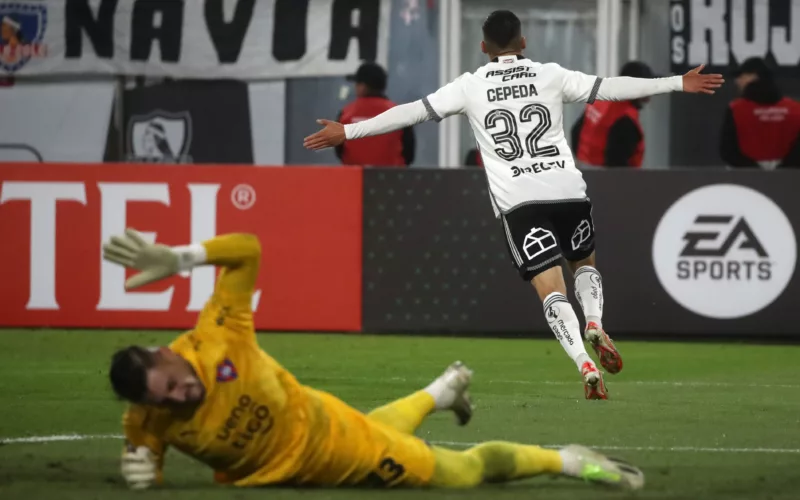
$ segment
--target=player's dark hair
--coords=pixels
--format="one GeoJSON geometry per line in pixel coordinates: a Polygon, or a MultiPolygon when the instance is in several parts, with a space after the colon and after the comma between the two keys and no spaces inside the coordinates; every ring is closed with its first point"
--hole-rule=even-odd
{"type": "Polygon", "coordinates": [[[484,42],[490,45],[492,49],[500,51],[511,49],[520,49],[519,45],[522,37],[521,30],[521,23],[519,19],[513,12],[506,10],[498,10],[490,13],[483,25],[483,30],[484,42]]]}
{"type": "Polygon", "coordinates": [[[143,400],[147,392],[147,370],[156,364],[154,354],[146,349],[136,346],[130,346],[116,352],[112,357],[109,375],[113,390],[119,398],[136,403],[143,400]]]}

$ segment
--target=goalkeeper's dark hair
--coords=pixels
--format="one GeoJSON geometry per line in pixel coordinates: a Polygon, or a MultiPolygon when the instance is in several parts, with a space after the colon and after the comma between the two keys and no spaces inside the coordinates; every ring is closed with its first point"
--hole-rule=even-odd
{"type": "Polygon", "coordinates": [[[112,357],[109,376],[113,390],[119,398],[136,403],[143,401],[147,391],[147,370],[155,365],[154,353],[144,348],[136,346],[130,346],[116,352],[112,357]]]}
{"type": "Polygon", "coordinates": [[[486,19],[482,26],[484,40],[492,49],[497,51],[512,50],[517,50],[521,49],[522,32],[521,31],[521,23],[519,19],[513,12],[506,10],[498,10],[491,13],[486,19]]]}

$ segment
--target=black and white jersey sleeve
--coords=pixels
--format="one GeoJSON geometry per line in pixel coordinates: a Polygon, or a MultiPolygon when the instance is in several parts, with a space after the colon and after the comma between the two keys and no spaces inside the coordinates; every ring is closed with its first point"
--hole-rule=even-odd
{"type": "Polygon", "coordinates": [[[464,88],[465,81],[469,78],[470,73],[464,73],[453,81],[442,87],[435,92],[422,99],[422,101],[428,114],[428,119],[438,122],[447,117],[465,112],[467,102],[466,95],[464,88]]]}
{"type": "Polygon", "coordinates": [[[576,71],[567,70],[559,67],[562,72],[562,85],[563,103],[569,103],[584,102],[590,104],[594,102],[597,98],[603,79],[599,77],[576,71]]]}

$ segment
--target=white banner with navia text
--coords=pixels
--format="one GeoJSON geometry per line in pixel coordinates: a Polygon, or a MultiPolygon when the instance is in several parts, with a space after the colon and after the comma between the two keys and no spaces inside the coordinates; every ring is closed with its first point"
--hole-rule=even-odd
{"type": "Polygon", "coordinates": [[[142,75],[181,78],[281,79],[299,77],[344,75],[353,72],[364,59],[387,64],[391,0],[24,0],[0,1],[0,75],[23,77],[27,75],[90,74],[142,75]]]}

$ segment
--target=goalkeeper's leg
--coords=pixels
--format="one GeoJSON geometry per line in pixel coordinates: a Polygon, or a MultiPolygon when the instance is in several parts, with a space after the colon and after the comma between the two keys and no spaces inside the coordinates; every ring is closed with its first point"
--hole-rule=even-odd
{"type": "Polygon", "coordinates": [[[590,482],[606,484],[631,489],[640,489],[644,483],[644,477],[639,469],[622,461],[611,459],[581,446],[572,445],[559,450],[550,450],[539,447],[506,442],[487,442],[464,451],[456,451],[438,447],[434,447],[436,466],[430,485],[435,487],[450,488],[470,488],[485,483],[507,482],[543,475],[560,475],[582,479],[590,482]]]}
{"type": "Polygon", "coordinates": [[[437,410],[451,410],[455,412],[460,425],[465,425],[471,417],[472,411],[469,395],[467,390],[471,379],[472,372],[459,361],[449,366],[444,373],[424,389],[374,410],[368,414],[369,418],[387,425],[407,434],[413,434],[423,421],[425,417],[437,410]]]}

